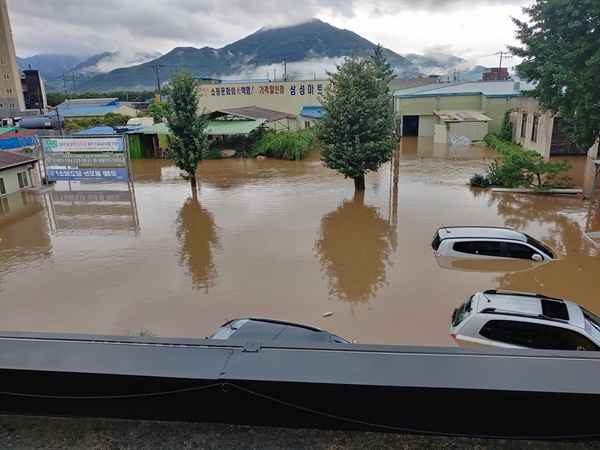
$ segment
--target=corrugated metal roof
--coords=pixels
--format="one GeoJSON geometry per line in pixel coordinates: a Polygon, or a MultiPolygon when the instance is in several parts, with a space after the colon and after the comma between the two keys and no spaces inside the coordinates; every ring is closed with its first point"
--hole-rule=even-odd
{"type": "Polygon", "coordinates": [[[295,115],[279,111],[259,107],[253,106],[245,107],[225,110],[217,110],[210,114],[212,118],[228,115],[254,119],[264,119],[268,122],[276,121],[287,118],[295,118],[295,115]]]}
{"type": "Polygon", "coordinates": [[[522,96],[521,91],[533,89],[535,86],[531,84],[523,82],[507,81],[482,81],[478,82],[446,83],[438,83],[421,86],[395,91],[394,97],[399,98],[407,97],[436,96],[465,95],[471,95],[475,94],[489,96],[522,96]]]}
{"type": "Polygon", "coordinates": [[[481,111],[475,110],[436,110],[432,112],[437,116],[441,118],[445,122],[486,122],[494,120],[485,115],[481,111]]]}
{"type": "MultiPolygon", "coordinates": [[[[60,108],[59,106],[58,110],[60,115],[65,117],[74,116],[101,116],[110,113],[114,112],[121,107],[119,106],[98,106],[94,107],[60,108]]],[[[49,116],[56,115],[55,110],[46,114],[49,116]]]]}
{"type": "MultiPolygon", "coordinates": [[[[229,121],[221,120],[214,120],[209,122],[208,127],[208,135],[226,135],[247,134],[266,122],[265,118],[257,120],[233,120],[229,121]]],[[[165,123],[160,123],[134,131],[128,133],[130,134],[170,134],[170,131],[165,123]]]]}
{"type": "Polygon", "coordinates": [[[73,135],[117,135],[121,135],[134,130],[139,130],[145,127],[139,126],[118,126],[114,127],[110,126],[100,126],[94,127],[73,133],[73,135]]]}
{"type": "Polygon", "coordinates": [[[91,107],[114,106],[118,105],[120,99],[116,98],[97,98],[95,99],[69,99],[58,105],[58,109],[65,108],[72,108],[91,107]]]}
{"type": "Polygon", "coordinates": [[[73,135],[78,135],[76,136],[85,135],[113,135],[117,134],[117,132],[113,127],[109,126],[97,126],[99,127],[95,127],[80,131],[73,133],[73,135]]]}
{"type": "Polygon", "coordinates": [[[36,158],[9,151],[0,151],[0,170],[4,170],[9,168],[27,164],[37,162],[36,158]]]}
{"type": "Polygon", "coordinates": [[[304,106],[301,111],[299,115],[305,117],[313,118],[317,119],[322,117],[325,113],[325,109],[321,106],[304,106]]]}
{"type": "Polygon", "coordinates": [[[19,128],[17,127],[0,127],[0,134],[9,133],[11,133],[17,130],[19,128]]]}

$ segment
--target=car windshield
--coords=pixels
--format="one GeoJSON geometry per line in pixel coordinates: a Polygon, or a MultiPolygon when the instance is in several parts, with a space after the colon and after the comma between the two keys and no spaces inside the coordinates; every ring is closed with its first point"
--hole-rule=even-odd
{"type": "Polygon", "coordinates": [[[459,325],[469,314],[472,310],[471,305],[473,296],[471,296],[459,307],[455,310],[452,319],[452,325],[455,326],[459,325]]]}
{"type": "Polygon", "coordinates": [[[553,250],[549,247],[543,243],[530,236],[526,234],[525,234],[528,243],[549,256],[554,259],[555,258],[555,254],[553,250]]]}
{"type": "Polygon", "coordinates": [[[584,316],[585,322],[585,329],[592,337],[598,341],[600,341],[600,318],[595,315],[589,311],[582,307],[582,311],[584,316]]]}

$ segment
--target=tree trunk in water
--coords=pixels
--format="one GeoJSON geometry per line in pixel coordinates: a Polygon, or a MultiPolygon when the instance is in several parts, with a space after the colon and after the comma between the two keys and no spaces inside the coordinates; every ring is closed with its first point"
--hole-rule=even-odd
{"type": "Polygon", "coordinates": [[[192,174],[190,181],[192,189],[195,189],[197,186],[197,182],[195,174],[192,174]]]}
{"type": "Polygon", "coordinates": [[[354,179],[355,190],[365,190],[365,179],[364,174],[360,176],[355,178],[354,179]]]}

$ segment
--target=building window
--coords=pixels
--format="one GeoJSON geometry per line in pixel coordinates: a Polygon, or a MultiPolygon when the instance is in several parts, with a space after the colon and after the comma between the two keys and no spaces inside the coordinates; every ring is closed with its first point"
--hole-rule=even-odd
{"type": "Polygon", "coordinates": [[[0,210],[3,215],[6,215],[10,213],[10,209],[8,199],[8,197],[2,197],[1,200],[1,206],[0,210]]]}
{"type": "Polygon", "coordinates": [[[304,121],[304,127],[306,128],[310,128],[311,126],[311,122],[309,121],[304,121]]]}
{"type": "Polygon", "coordinates": [[[5,80],[10,80],[10,74],[3,74],[4,81],[5,80]]]}
{"type": "Polygon", "coordinates": [[[538,128],[539,122],[539,117],[538,115],[534,115],[533,122],[531,138],[532,141],[535,142],[537,141],[538,128]]]}
{"type": "Polygon", "coordinates": [[[12,94],[13,91],[12,88],[7,88],[6,91],[7,94],[12,94]]]}
{"type": "Polygon", "coordinates": [[[0,50],[4,50],[4,44],[0,44],[0,50]]]}
{"type": "Polygon", "coordinates": [[[0,103],[0,109],[4,109],[4,104],[2,103],[0,103]]]}
{"type": "Polygon", "coordinates": [[[9,104],[9,108],[13,109],[16,108],[16,104],[14,102],[10,102],[9,104]]]}
{"type": "Polygon", "coordinates": [[[524,138],[525,136],[526,138],[527,119],[527,114],[525,113],[524,112],[522,116],[521,127],[521,131],[520,136],[524,138]]]}
{"type": "Polygon", "coordinates": [[[0,64],[3,65],[7,65],[7,60],[5,59],[0,59],[0,64]]]}
{"type": "Polygon", "coordinates": [[[18,172],[17,175],[19,185],[20,189],[22,189],[29,186],[29,182],[26,170],[22,172],[18,172]]]}
{"type": "Polygon", "coordinates": [[[6,195],[6,190],[3,178],[0,178],[0,195],[6,195]]]}

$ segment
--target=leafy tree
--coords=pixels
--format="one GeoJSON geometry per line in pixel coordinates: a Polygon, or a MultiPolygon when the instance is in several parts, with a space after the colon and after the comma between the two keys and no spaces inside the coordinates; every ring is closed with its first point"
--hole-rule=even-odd
{"type": "Polygon", "coordinates": [[[373,59],[361,59],[359,55],[355,54],[346,58],[342,64],[336,65],[337,73],[328,72],[334,87],[323,94],[320,100],[325,112],[315,128],[317,136],[324,145],[321,154],[321,159],[325,167],[333,169],[354,180],[355,189],[365,189],[364,174],[370,171],[377,171],[380,166],[391,159],[394,150],[398,144],[393,132],[393,124],[388,87],[391,75],[385,72],[384,66],[385,60],[381,59],[379,63],[374,63],[373,59]]]}
{"type": "Polygon", "coordinates": [[[542,107],[562,117],[571,126],[565,130],[571,140],[583,149],[589,149],[600,136],[600,2],[596,0],[538,0],[532,5],[522,9],[530,18],[529,23],[512,18],[517,27],[516,37],[522,42],[522,47],[509,46],[509,50],[515,55],[525,59],[518,67],[518,74],[526,80],[538,82],[534,90],[528,91],[526,95],[538,98],[542,107]]]}
{"type": "Polygon", "coordinates": [[[126,115],[117,113],[108,113],[103,116],[102,123],[107,126],[121,126],[126,125],[130,117],[126,115]]]}
{"type": "Polygon", "coordinates": [[[374,54],[370,58],[375,67],[379,68],[380,74],[381,79],[387,79],[390,81],[396,78],[396,75],[393,74],[390,63],[388,63],[383,54],[383,46],[379,43],[374,50],[374,54]]]}
{"type": "Polygon", "coordinates": [[[181,176],[185,179],[190,181],[192,188],[196,188],[196,171],[198,166],[203,159],[209,145],[207,134],[208,114],[198,114],[199,90],[199,82],[185,69],[179,70],[175,69],[172,73],[171,82],[172,91],[168,101],[169,116],[167,125],[171,132],[167,137],[168,145],[171,151],[171,157],[178,168],[182,170],[181,176]]]}
{"type": "Polygon", "coordinates": [[[153,118],[155,123],[162,123],[163,119],[168,117],[169,113],[168,112],[168,103],[154,101],[149,104],[147,110],[147,114],[153,118]]]}

